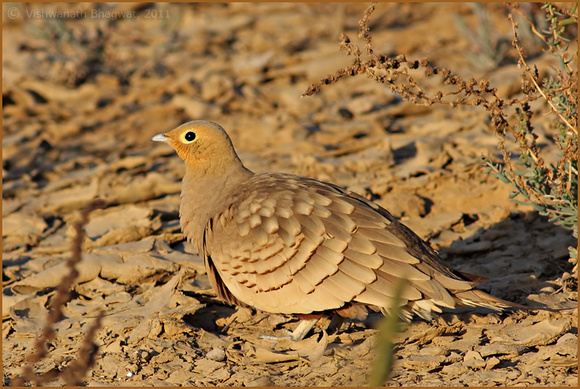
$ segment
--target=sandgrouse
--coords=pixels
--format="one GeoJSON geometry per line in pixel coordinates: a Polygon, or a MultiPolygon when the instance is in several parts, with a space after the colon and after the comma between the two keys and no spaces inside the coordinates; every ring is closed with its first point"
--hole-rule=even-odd
{"type": "Polygon", "coordinates": [[[225,130],[217,124],[206,121],[192,121],[164,134],[155,135],[152,140],[168,143],[186,163],[186,171],[182,186],[180,216],[182,230],[204,258],[210,281],[218,296],[228,303],[248,306],[272,313],[305,315],[311,318],[302,322],[294,332],[294,339],[303,338],[317,320],[308,314],[332,313],[340,317],[365,318],[368,305],[387,313],[398,281],[404,277],[408,282],[400,300],[404,316],[410,318],[415,314],[430,321],[432,312],[441,312],[441,307],[481,306],[497,310],[519,306],[472,288],[477,284],[476,278],[451,269],[441,263],[436,252],[412,231],[393,217],[387,210],[359,195],[332,184],[305,177],[282,173],[255,174],[242,164],[225,130]]]}

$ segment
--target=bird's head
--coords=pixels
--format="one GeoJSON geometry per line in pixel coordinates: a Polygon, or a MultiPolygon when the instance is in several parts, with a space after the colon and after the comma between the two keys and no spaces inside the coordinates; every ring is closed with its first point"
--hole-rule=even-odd
{"type": "Polygon", "coordinates": [[[222,127],[212,122],[200,120],[196,120],[184,124],[166,133],[155,135],[152,140],[166,143],[173,147],[177,153],[185,162],[187,167],[193,169],[198,172],[221,172],[229,167],[234,167],[237,165],[242,165],[234,149],[230,138],[222,127]]]}

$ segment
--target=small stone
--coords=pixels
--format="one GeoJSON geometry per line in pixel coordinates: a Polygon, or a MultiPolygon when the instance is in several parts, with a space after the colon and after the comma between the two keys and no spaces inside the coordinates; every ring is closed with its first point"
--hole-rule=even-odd
{"type": "Polygon", "coordinates": [[[478,352],[470,350],[471,351],[467,351],[464,357],[464,363],[463,361],[464,366],[474,369],[478,369],[482,368],[486,366],[486,363],[478,352]]]}
{"type": "Polygon", "coordinates": [[[557,345],[563,347],[561,346],[568,345],[568,344],[573,346],[578,344],[578,340],[577,336],[572,333],[565,333],[556,343],[557,345]]]}
{"type": "Polygon", "coordinates": [[[216,361],[221,361],[225,360],[226,356],[225,350],[222,348],[214,348],[206,354],[206,358],[216,361]]]}
{"type": "Polygon", "coordinates": [[[485,370],[490,370],[494,368],[499,365],[500,361],[499,359],[495,357],[492,357],[488,359],[487,358],[485,366],[485,370]]]}

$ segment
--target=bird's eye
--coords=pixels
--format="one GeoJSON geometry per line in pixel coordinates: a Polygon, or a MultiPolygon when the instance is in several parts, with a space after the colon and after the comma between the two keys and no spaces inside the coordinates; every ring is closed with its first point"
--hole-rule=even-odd
{"type": "Polygon", "coordinates": [[[193,142],[196,138],[197,137],[196,133],[192,131],[187,131],[183,136],[184,141],[188,143],[189,143],[193,142]]]}

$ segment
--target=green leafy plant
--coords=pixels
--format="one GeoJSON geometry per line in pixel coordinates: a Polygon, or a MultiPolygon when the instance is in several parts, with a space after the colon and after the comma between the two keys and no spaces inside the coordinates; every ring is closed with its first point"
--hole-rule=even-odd
{"type": "MultiPolygon", "coordinates": [[[[523,70],[522,81],[524,95],[530,99],[543,98],[549,107],[554,118],[552,122],[553,140],[561,152],[558,164],[546,164],[535,142],[537,136],[533,133],[532,114],[528,102],[523,102],[516,109],[517,122],[514,127],[519,134],[517,139],[520,143],[521,154],[519,160],[520,169],[515,169],[512,165],[510,157],[504,146],[503,133],[499,133],[500,139],[499,145],[503,158],[503,164],[494,163],[489,156],[486,161],[488,172],[516,188],[509,196],[517,203],[530,205],[542,215],[548,216],[551,221],[573,231],[574,236],[577,237],[578,212],[578,133],[577,129],[578,109],[578,81],[577,66],[570,66],[575,59],[569,48],[569,39],[565,37],[566,29],[577,24],[577,6],[575,2],[570,10],[562,9],[551,3],[546,3],[542,8],[546,11],[547,30],[538,32],[528,18],[517,9],[515,9],[530,25],[535,34],[545,43],[547,52],[556,57],[560,66],[551,68],[553,74],[542,78],[537,68],[532,69],[525,60],[523,50],[518,40],[517,25],[510,14],[509,19],[512,23],[514,37],[512,44],[519,56],[518,63],[523,70]]],[[[577,248],[570,247],[571,260],[577,268],[577,248]]]]}
{"type": "Polygon", "coordinates": [[[375,349],[376,355],[372,365],[368,383],[373,387],[383,386],[385,382],[391,374],[393,369],[394,358],[395,338],[397,334],[405,331],[404,324],[400,318],[402,314],[401,302],[404,288],[408,286],[408,281],[402,278],[396,285],[390,309],[387,316],[383,317],[379,325],[379,333],[376,339],[377,345],[375,349]]]}

